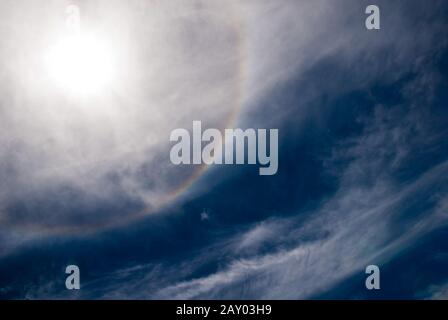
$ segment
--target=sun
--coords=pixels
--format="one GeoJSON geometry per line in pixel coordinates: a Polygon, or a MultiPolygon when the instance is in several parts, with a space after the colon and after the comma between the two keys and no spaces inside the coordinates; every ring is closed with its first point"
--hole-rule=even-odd
{"type": "Polygon", "coordinates": [[[54,84],[68,91],[79,94],[88,94],[99,93],[110,87],[115,79],[116,69],[116,63],[112,48],[98,37],[78,35],[70,35],[60,40],[53,46],[49,50],[45,58],[45,63],[48,75],[54,84]]]}

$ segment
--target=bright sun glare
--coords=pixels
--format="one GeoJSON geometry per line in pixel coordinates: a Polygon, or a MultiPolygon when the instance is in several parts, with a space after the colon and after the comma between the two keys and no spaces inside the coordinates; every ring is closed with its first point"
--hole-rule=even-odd
{"type": "Polygon", "coordinates": [[[46,59],[46,67],[50,77],[59,86],[74,93],[97,93],[107,88],[112,82],[116,68],[111,49],[104,43],[93,37],[88,37],[80,35],[66,37],[50,49],[46,59]]]}

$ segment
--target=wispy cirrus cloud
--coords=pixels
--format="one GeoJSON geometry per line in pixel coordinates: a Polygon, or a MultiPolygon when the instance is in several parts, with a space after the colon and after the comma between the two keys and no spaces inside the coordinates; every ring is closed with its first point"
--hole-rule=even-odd
{"type": "MultiPolygon", "coordinates": [[[[85,284],[76,298],[307,298],[320,294],[371,263],[383,264],[400,250],[409,246],[420,236],[446,223],[446,176],[448,164],[443,157],[408,171],[419,157],[430,158],[442,145],[444,121],[436,122],[431,114],[436,88],[443,79],[432,62],[447,45],[436,36],[447,24],[434,14],[444,3],[436,1],[431,9],[417,2],[381,2],[383,27],[381,33],[366,33],[364,26],[364,4],[358,1],[331,2],[327,1],[286,1],[281,2],[267,1],[232,2],[226,10],[216,15],[221,7],[218,2],[187,3],[173,9],[172,5],[159,2],[153,7],[142,1],[109,5],[111,16],[123,15],[126,31],[137,31],[131,38],[136,40],[133,67],[141,71],[127,75],[131,85],[116,89],[125,99],[111,109],[96,112],[96,120],[108,116],[98,129],[84,115],[68,110],[62,115],[55,111],[53,104],[45,105],[37,113],[31,104],[18,103],[12,111],[2,107],[5,124],[20,124],[1,141],[5,177],[2,195],[3,205],[24,200],[48,204],[48,198],[59,199],[55,207],[42,205],[42,212],[3,210],[3,235],[9,237],[8,248],[18,244],[14,226],[21,226],[37,218],[51,222],[57,227],[102,222],[101,211],[107,220],[122,219],[134,199],[150,206],[174,186],[170,182],[179,172],[164,167],[160,160],[167,151],[164,139],[172,125],[185,126],[197,114],[214,124],[233,111],[227,108],[239,100],[247,112],[236,122],[248,126],[261,123],[278,125],[308,117],[326,118],[328,110],[337,112],[336,107],[326,102],[354,91],[367,91],[380,84],[398,90],[398,103],[372,93],[369,101],[374,108],[352,124],[363,128],[348,137],[336,137],[330,153],[316,156],[323,164],[322,180],[330,177],[338,182],[334,193],[316,201],[318,205],[311,209],[298,209],[285,218],[273,213],[272,217],[247,225],[238,225],[218,239],[192,250],[186,259],[180,251],[177,259],[160,260],[143,263],[122,262],[125,268],[114,268],[85,284]],[[293,79],[297,85],[294,89],[300,93],[292,106],[285,106],[281,96],[275,106],[265,102],[278,88],[293,79]],[[73,195],[69,190],[63,198],[59,188],[61,181],[93,196],[74,198],[71,210],[59,211],[73,195]],[[83,165],[75,170],[67,169],[67,160],[82,160],[83,165]],[[135,16],[134,3],[152,10],[141,16],[135,16]],[[35,121],[24,122],[18,115],[30,111],[35,121]],[[421,22],[416,29],[413,19],[416,11],[421,22]],[[116,155],[106,161],[101,160],[105,152],[116,155]],[[93,216],[79,214],[85,207],[93,216]],[[6,185],[22,190],[14,194],[6,185]],[[52,167],[42,172],[40,164],[52,167]],[[228,18],[236,19],[229,26],[228,18]],[[153,36],[146,44],[146,35],[153,36]],[[160,23],[163,27],[154,29],[160,23]]],[[[27,288],[26,297],[65,297],[70,294],[51,284],[27,288]]],[[[205,176],[197,190],[206,193],[209,185],[205,176]]],[[[264,209],[252,203],[253,211],[264,209]]],[[[215,223],[212,211],[208,223],[215,223]]],[[[291,192],[291,197],[302,197],[291,192]]]]}
{"type": "Polygon", "coordinates": [[[193,299],[216,298],[292,299],[313,297],[329,290],[340,281],[356,273],[362,273],[368,264],[384,265],[398,252],[410,246],[420,237],[439,227],[447,225],[446,203],[448,162],[444,161],[408,179],[405,184],[392,174],[406,166],[406,162],[414,156],[412,150],[425,149],[424,144],[432,140],[433,131],[423,125],[417,111],[408,106],[387,107],[378,104],[373,118],[367,119],[362,133],[355,138],[349,138],[336,145],[331,157],[327,161],[328,173],[333,174],[331,168],[343,159],[349,158],[339,176],[339,188],[332,197],[323,201],[317,209],[306,212],[300,212],[289,218],[271,218],[240,231],[228,238],[198,251],[191,260],[172,265],[161,264],[141,266],[142,273],[130,273],[124,278],[121,271],[111,274],[107,285],[95,293],[102,298],[118,298],[193,299]],[[216,271],[204,276],[194,277],[195,271],[221,257],[222,262],[216,271]],[[424,140],[415,139],[411,134],[417,127],[429,136],[424,140]],[[391,119],[404,117],[408,120],[399,122],[391,119]]]}
{"type": "MultiPolygon", "coordinates": [[[[391,77],[387,70],[394,67],[395,73],[430,42],[440,26],[435,23],[424,31],[406,30],[410,22],[394,12],[407,9],[402,3],[384,5],[383,21],[388,27],[387,35],[368,34],[363,27],[363,5],[357,1],[345,1],[341,4],[325,1],[253,1],[224,3],[217,1],[170,3],[159,1],[92,1],[82,4],[85,31],[94,30],[112,42],[121,64],[119,82],[108,92],[98,97],[84,99],[68,96],[52,87],[40,68],[40,57],[64,27],[64,4],[55,1],[46,3],[6,2],[2,5],[2,78],[5,85],[1,89],[1,156],[0,161],[2,220],[12,228],[36,226],[42,230],[78,230],[112,224],[139,211],[138,207],[155,208],[172,200],[171,196],[186,187],[178,181],[193,180],[196,173],[190,168],[173,168],[168,159],[169,133],[173,128],[188,127],[195,118],[218,127],[229,125],[243,108],[256,107],[271,90],[288,79],[303,77],[310,68],[330,58],[336,58],[349,72],[359,86],[365,85],[379,77],[391,77]],[[400,53],[381,67],[372,59],[383,50],[400,53]],[[115,211],[110,208],[118,206],[116,201],[133,203],[128,213],[124,207],[115,211]],[[77,200],[70,206],[69,198],[77,200]],[[87,213],[92,207],[95,214],[87,213]]],[[[287,118],[291,108],[273,107],[269,120],[287,118]]],[[[302,97],[305,102],[319,94],[317,90],[302,97]]],[[[340,91],[341,82],[336,85],[327,83],[325,91],[334,86],[340,91]]]]}

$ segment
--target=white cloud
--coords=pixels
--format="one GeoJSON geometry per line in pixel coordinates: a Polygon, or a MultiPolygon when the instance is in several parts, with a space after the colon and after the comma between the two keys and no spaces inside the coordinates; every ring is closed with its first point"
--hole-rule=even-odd
{"type": "MultiPolygon", "coordinates": [[[[285,106],[272,107],[270,118],[283,119],[291,112],[308,112],[305,103],[320,95],[322,91],[338,94],[379,81],[392,81],[402,75],[401,67],[411,65],[412,60],[428,48],[441,26],[435,23],[415,31],[400,14],[401,4],[390,4],[383,21],[391,24],[381,36],[365,33],[362,6],[358,1],[335,2],[325,1],[260,1],[232,2],[223,6],[222,1],[177,2],[111,1],[85,3],[88,19],[100,22],[99,32],[107,32],[123,58],[122,83],[106,94],[91,100],[74,98],[54,90],[38,71],[39,51],[51,43],[52,29],[62,21],[58,14],[62,9],[56,0],[44,6],[23,1],[0,4],[0,57],[2,87],[0,91],[0,205],[6,208],[12,203],[21,203],[67,184],[98,199],[109,200],[124,192],[129,198],[144,201],[148,206],[160,204],[190,172],[179,172],[169,165],[167,148],[170,129],[187,126],[197,119],[214,126],[227,125],[236,109],[242,105],[257,108],[258,102],[276,86],[293,77],[300,83],[308,81],[303,76],[314,66],[328,59],[336,61],[351,77],[334,76],[332,81],[324,82],[302,96],[303,111],[285,106]],[[377,56],[387,49],[389,59],[378,61],[377,56]],[[116,173],[118,182],[110,184],[108,173],[116,173]]],[[[446,175],[446,163],[429,171],[403,189],[389,175],[391,167],[385,168],[386,156],[392,156],[394,165],[400,165],[408,152],[401,138],[407,127],[389,128],[379,107],[377,117],[361,138],[336,150],[335,157],[348,154],[356,158],[342,174],[341,189],[303,223],[295,219],[284,222],[270,221],[221,244],[219,249],[229,252],[241,240],[240,249],[254,249],[275,239],[275,234],[285,234],[282,240],[295,245],[279,246],[279,252],[238,258],[211,275],[193,280],[184,280],[192,270],[214,257],[209,247],[193,261],[182,264],[184,271],[179,275],[159,280],[162,267],[151,266],[143,280],[153,280],[164,288],[157,291],[126,292],[128,297],[134,295],[167,298],[227,297],[286,298],[307,297],[327,289],[374,258],[382,262],[386,255],[446,219],[437,210],[406,225],[401,235],[390,232],[390,219],[400,212],[396,208],[410,201],[446,175]],[[321,238],[306,241],[308,234],[322,234],[321,238]]],[[[76,209],[67,217],[59,217],[57,212],[29,212],[16,220],[4,209],[1,216],[8,230],[32,223],[42,224],[55,223],[56,229],[77,222],[76,209]]],[[[118,296],[131,287],[141,288],[142,277],[128,280],[127,288],[117,288],[109,294],[118,296]]],[[[126,219],[121,214],[105,216],[106,222],[126,219]]],[[[447,190],[439,190],[441,199],[447,190]]]]}
{"type": "MultiPolygon", "coordinates": [[[[34,3],[27,1],[5,2],[0,5],[1,60],[0,117],[0,167],[1,185],[0,204],[4,208],[3,219],[12,229],[34,224],[44,233],[69,228],[78,221],[82,220],[89,225],[87,218],[79,213],[82,204],[74,204],[71,211],[63,209],[71,206],[69,202],[53,206],[52,212],[40,212],[35,203],[50,200],[67,186],[93,200],[112,203],[119,193],[133,201],[141,201],[149,207],[157,207],[167,202],[196,175],[197,168],[174,168],[169,161],[169,134],[173,128],[183,127],[190,128],[192,120],[200,120],[205,124],[217,127],[228,126],[240,106],[241,64],[241,31],[236,23],[227,19],[233,15],[229,5],[222,5],[215,11],[216,3],[204,2],[198,6],[193,2],[171,3],[159,1],[144,2],[140,1],[89,1],[81,3],[81,10],[84,32],[94,32],[110,43],[119,59],[120,79],[110,90],[86,97],[75,96],[52,84],[42,68],[41,59],[47,49],[53,45],[64,25],[64,4],[58,1],[34,3]],[[29,210],[18,219],[17,214],[8,209],[16,203],[25,203],[29,210]]],[[[105,225],[126,220],[126,213],[114,214],[110,213],[100,219],[105,225]]],[[[92,225],[98,224],[92,215],[92,225]]]]}
{"type": "Polygon", "coordinates": [[[427,298],[433,300],[448,300],[448,284],[444,284],[440,285],[436,285],[430,286],[425,294],[425,298],[427,298]]]}

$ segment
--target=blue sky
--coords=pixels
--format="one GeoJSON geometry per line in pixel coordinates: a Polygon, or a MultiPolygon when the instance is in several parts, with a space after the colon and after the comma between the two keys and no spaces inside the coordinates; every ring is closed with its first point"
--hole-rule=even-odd
{"type": "Polygon", "coordinates": [[[381,30],[369,31],[364,27],[366,1],[231,1],[227,6],[217,1],[162,2],[158,1],[91,1],[79,2],[85,23],[111,36],[124,70],[113,88],[96,97],[80,98],[54,88],[34,70],[35,58],[61,20],[61,6],[55,2],[30,5],[26,0],[0,3],[0,77],[5,85],[0,86],[0,299],[322,299],[436,299],[448,297],[448,249],[446,242],[448,227],[448,107],[447,4],[443,1],[374,1],[381,9],[381,30]],[[254,166],[175,167],[169,163],[169,131],[179,127],[191,128],[192,120],[200,120],[210,127],[279,128],[279,169],[275,176],[260,176],[254,166]],[[381,290],[367,291],[364,286],[366,265],[377,264],[381,271],[381,290]],[[70,291],[65,288],[65,266],[77,264],[81,271],[81,290],[70,291]]]}

